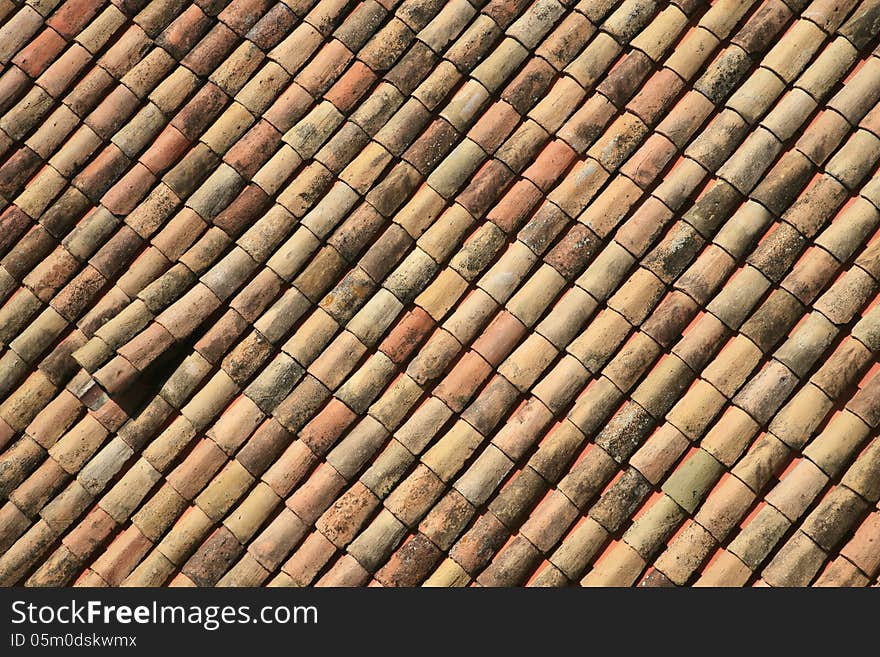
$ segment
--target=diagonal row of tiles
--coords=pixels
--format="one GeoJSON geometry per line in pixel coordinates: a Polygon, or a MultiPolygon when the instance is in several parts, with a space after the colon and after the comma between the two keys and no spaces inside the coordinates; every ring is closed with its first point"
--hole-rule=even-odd
{"type": "MultiPolygon", "coordinates": [[[[873,167],[877,140],[867,113],[877,96],[870,78],[876,59],[857,55],[867,40],[857,29],[870,3],[836,35],[846,13],[805,12],[703,131],[685,147],[730,88],[731,71],[750,72],[768,42],[769,15],[780,32],[794,15],[783,3],[766,3],[712,61],[750,3],[717,3],[663,60],[687,22],[683,8],[670,6],[653,18],[654,3],[628,3],[601,24],[603,6],[570,12],[516,76],[527,47],[535,48],[535,25],[552,26],[565,9],[556,3],[538,3],[522,19],[493,15],[491,3],[458,40],[449,36],[448,23],[464,26],[476,10],[447,4],[417,43],[444,53],[449,66],[433,68],[419,88],[410,75],[378,85],[347,121],[333,94],[326,59],[339,66],[341,38],[325,45],[296,78],[301,107],[270,125],[271,100],[249,107],[247,95],[224,113],[140,206],[130,190],[148,194],[146,154],[113,189],[97,191],[75,180],[69,196],[90,191],[101,215],[79,232],[104,231],[93,225],[126,215],[118,233],[152,239],[153,263],[141,257],[156,281],[132,303],[142,275],[116,285],[115,309],[124,309],[92,337],[85,331],[68,345],[83,371],[7,455],[11,494],[3,513],[23,532],[4,559],[18,570],[23,553],[61,533],[44,518],[30,525],[26,513],[64,484],[56,474],[78,475],[59,501],[82,506],[82,513],[130,457],[150,445],[32,578],[34,583],[66,581],[92,559],[102,541],[122,527],[162,477],[169,475],[84,578],[161,583],[181,566],[180,582],[256,583],[265,580],[306,535],[275,580],[308,584],[339,553],[322,582],[365,584],[373,573],[383,583],[419,583],[508,475],[542,441],[527,465],[519,470],[433,574],[436,581],[470,581],[497,552],[483,583],[521,583],[581,514],[590,512],[562,543],[540,575],[549,583],[578,579],[594,556],[579,548],[580,566],[562,565],[586,533],[598,549],[663,477],[658,445],[672,467],[689,440],[699,442],[719,410],[860,244],[844,226],[875,226],[870,187],[848,206],[785,278],[807,241],[827,223],[873,167]],[[191,349],[189,355],[141,417],[120,429],[126,419],[115,400],[176,340],[182,343],[259,269],[228,310],[191,349]],[[239,145],[254,151],[245,117],[263,111],[276,140],[249,174],[234,154],[239,145]],[[858,59],[862,66],[754,191],[766,167],[858,59]],[[615,416],[631,446],[617,446],[612,422],[564,479],[568,463],[647,371],[650,373],[615,416]],[[476,67],[464,60],[477,39],[511,25],[506,39],[476,67]],[[665,420],[594,506],[589,504],[658,422],[665,420]],[[720,287],[768,225],[778,222],[730,284],[720,287]],[[717,169],[719,177],[663,236],[676,213],[717,169]],[[702,378],[666,416],[669,387],[702,378]],[[654,370],[650,368],[704,304],[707,311],[654,370]],[[543,440],[541,433],[593,377],[566,419],[543,440]],[[586,44],[571,42],[572,23],[601,25],[586,44]],[[647,24],[594,94],[593,87],[627,40],[647,24]],[[713,62],[695,85],[650,132],[705,61],[713,62]],[[452,149],[509,77],[512,86],[452,149]],[[743,328],[714,362],[704,367],[727,333],[743,328]],[[644,197],[668,162],[685,149],[660,186],[644,197]],[[524,89],[567,70],[546,93],[524,89]],[[790,82],[795,84],[756,130],[748,133],[790,82]],[[57,419],[92,410],[67,433],[57,419]],[[191,182],[223,155],[223,163],[200,185],[191,182]],[[525,401],[501,431],[495,427],[525,395],[525,401]],[[285,189],[286,174],[314,157],[285,189]],[[180,464],[174,464],[198,435],[206,434],[180,464]],[[287,508],[250,541],[287,498],[287,508]],[[175,212],[169,193],[187,206],[159,228],[175,212]],[[461,249],[459,245],[482,217],[487,218],[461,249]],[[601,515],[603,507],[624,515],[616,521],[601,515]],[[273,464],[290,437],[284,430],[300,434],[273,464]],[[377,184],[384,165],[403,156],[377,184]],[[727,362],[752,364],[733,374],[727,362]],[[420,530],[394,551],[413,526],[420,530]],[[444,526],[454,511],[460,527],[444,526]]],[[[678,468],[641,524],[635,524],[588,578],[637,576],[666,537],[655,530],[680,525],[695,500],[684,498],[693,481],[710,487],[728,463],[707,438],[678,468]],[[654,546],[640,545],[633,527],[654,529],[654,546]]],[[[815,311],[789,340],[813,338],[815,358],[874,296],[870,251],[816,302],[815,311]]],[[[801,348],[773,355],[715,428],[737,409],[756,424],[735,438],[741,452],[812,365],[801,348]],[[764,393],[780,386],[776,409],[764,393]]],[[[65,318],[57,302],[17,337],[6,366],[23,374],[76,316],[65,318]]],[[[3,406],[10,429],[22,430],[57,385],[40,369],[3,406]]],[[[4,322],[14,336],[55,294],[43,272],[25,279],[4,322]]],[[[45,221],[45,208],[60,191],[51,162],[15,201],[18,213],[45,221]]],[[[679,564],[678,550],[713,549],[711,522],[695,520],[670,544],[668,560],[679,564]]],[[[372,83],[355,64],[336,83],[364,93],[372,83]]],[[[870,344],[867,317],[845,342],[848,355],[870,344]]],[[[223,74],[211,74],[227,95],[255,71],[240,73],[234,85],[223,74]]],[[[395,30],[413,27],[400,10],[380,42],[395,30]]],[[[82,257],[75,239],[65,239],[57,250],[82,257]]],[[[672,566],[656,563],[672,581],[687,582],[672,566]]]]}

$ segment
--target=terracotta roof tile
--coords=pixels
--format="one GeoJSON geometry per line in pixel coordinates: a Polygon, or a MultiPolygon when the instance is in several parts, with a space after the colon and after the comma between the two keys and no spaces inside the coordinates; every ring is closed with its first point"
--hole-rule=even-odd
{"type": "Polygon", "coordinates": [[[3,582],[58,585],[649,585],[865,585],[878,577],[871,555],[877,410],[872,353],[880,346],[876,312],[877,98],[873,2],[604,2],[297,3],[95,4],[73,0],[59,5],[37,3],[1,14],[0,107],[0,338],[8,348],[0,361],[0,487],[7,497],[0,567],[3,582]]]}

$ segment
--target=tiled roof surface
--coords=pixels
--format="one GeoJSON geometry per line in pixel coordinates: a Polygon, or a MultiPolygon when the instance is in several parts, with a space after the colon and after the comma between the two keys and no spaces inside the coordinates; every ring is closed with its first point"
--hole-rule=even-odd
{"type": "Polygon", "coordinates": [[[880,177],[874,177],[880,155],[880,0],[623,0],[367,0],[0,0],[0,584],[55,585],[874,585],[880,570],[880,305],[880,177]]]}

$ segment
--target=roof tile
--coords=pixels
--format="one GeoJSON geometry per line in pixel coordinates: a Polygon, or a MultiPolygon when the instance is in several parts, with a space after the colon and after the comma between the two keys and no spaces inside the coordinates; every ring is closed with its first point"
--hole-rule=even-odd
{"type": "Polygon", "coordinates": [[[869,354],[877,346],[874,188],[876,59],[868,50],[873,3],[748,2],[594,3],[463,2],[273,3],[258,1],[89,5],[31,4],[6,18],[0,151],[0,190],[8,207],[0,217],[0,337],[10,348],[0,362],[0,445],[8,531],[1,537],[3,582],[36,584],[387,585],[749,584],[872,584],[876,570],[857,541],[835,556],[875,499],[873,447],[863,448],[877,419],[869,354]],[[73,524],[97,501],[110,520],[101,530],[73,524]]]}

